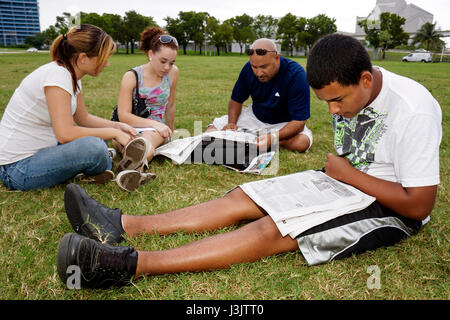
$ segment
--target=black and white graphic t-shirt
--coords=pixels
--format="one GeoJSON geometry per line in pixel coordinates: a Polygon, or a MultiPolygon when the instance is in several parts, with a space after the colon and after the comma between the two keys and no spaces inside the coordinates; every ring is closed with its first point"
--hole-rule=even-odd
{"type": "Polygon", "coordinates": [[[366,173],[381,179],[400,183],[405,187],[416,187],[436,185],[440,183],[439,172],[439,148],[442,136],[442,116],[440,106],[427,89],[420,84],[408,78],[397,75],[379,67],[383,77],[382,89],[376,99],[356,116],[350,119],[339,116],[333,114],[333,126],[335,137],[335,148],[338,154],[351,152],[348,158],[354,167],[366,173]]]}

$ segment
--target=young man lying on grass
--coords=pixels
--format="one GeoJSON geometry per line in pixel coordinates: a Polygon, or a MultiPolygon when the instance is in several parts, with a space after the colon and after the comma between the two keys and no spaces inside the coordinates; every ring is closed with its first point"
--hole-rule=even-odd
{"type": "Polygon", "coordinates": [[[93,199],[78,185],[72,184],[67,186],[65,197],[66,213],[76,233],[66,234],[61,240],[58,251],[58,272],[63,283],[67,281],[67,267],[78,264],[82,274],[81,285],[85,287],[103,287],[126,284],[142,275],[151,275],[189,271],[201,271],[228,268],[231,264],[255,261],[267,256],[300,249],[309,266],[390,245],[417,233],[433,208],[439,181],[439,147],[442,135],[440,106],[427,90],[417,82],[372,65],[366,50],[356,39],[340,35],[330,35],[321,39],[313,48],[308,59],[307,72],[308,81],[318,98],[328,103],[335,134],[335,147],[338,154],[350,153],[346,158],[328,154],[324,172],[331,177],[351,185],[376,198],[375,202],[365,209],[338,217],[306,231],[296,238],[282,237],[275,222],[238,187],[221,198],[193,206],[158,215],[132,216],[122,214],[121,210],[107,208],[93,199]],[[138,251],[131,247],[112,246],[121,241],[124,233],[131,237],[141,233],[169,234],[177,231],[198,232],[216,229],[250,220],[254,221],[234,231],[209,237],[174,249],[150,252],[138,251]]]}

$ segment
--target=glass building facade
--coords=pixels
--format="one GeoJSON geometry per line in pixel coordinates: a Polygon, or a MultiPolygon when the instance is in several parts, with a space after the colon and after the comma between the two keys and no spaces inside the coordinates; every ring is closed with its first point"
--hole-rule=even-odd
{"type": "Polygon", "coordinates": [[[36,0],[0,0],[0,44],[7,46],[22,44],[26,38],[40,32],[39,10],[38,1],[36,0]]]}

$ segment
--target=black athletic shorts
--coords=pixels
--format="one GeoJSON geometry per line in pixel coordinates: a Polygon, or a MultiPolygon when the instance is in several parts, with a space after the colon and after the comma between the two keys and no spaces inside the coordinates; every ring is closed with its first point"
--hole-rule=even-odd
{"type": "Polygon", "coordinates": [[[345,258],[355,254],[363,253],[368,250],[373,250],[385,246],[390,246],[404,239],[417,233],[420,229],[422,225],[421,221],[411,219],[403,217],[383,206],[377,201],[365,209],[354,213],[344,215],[312,228],[304,232],[297,237],[297,241],[300,249],[308,265],[315,265],[327,262],[332,260],[345,258]]]}

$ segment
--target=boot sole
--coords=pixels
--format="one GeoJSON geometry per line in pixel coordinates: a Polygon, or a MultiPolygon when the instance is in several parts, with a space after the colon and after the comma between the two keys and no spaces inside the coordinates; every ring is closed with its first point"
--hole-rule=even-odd
{"type": "Polygon", "coordinates": [[[131,170],[127,170],[119,173],[116,180],[119,187],[125,191],[132,192],[136,190],[150,181],[155,179],[156,175],[149,173],[141,173],[137,171],[131,170]]]}
{"type": "Polygon", "coordinates": [[[106,171],[100,174],[93,176],[92,179],[91,183],[102,185],[106,184],[106,183],[111,181],[114,180],[115,176],[113,172],[109,170],[106,171]]]}
{"type": "Polygon", "coordinates": [[[122,160],[119,163],[117,171],[120,172],[126,170],[134,170],[144,165],[145,163],[147,154],[149,149],[148,142],[144,138],[140,137],[131,141],[125,148],[122,160]]]}
{"type": "Polygon", "coordinates": [[[64,235],[60,242],[58,249],[57,260],[57,271],[61,281],[67,285],[68,274],[67,273],[69,267],[72,266],[77,265],[76,257],[77,255],[77,249],[80,241],[80,237],[74,233],[70,233],[64,235]]]}

